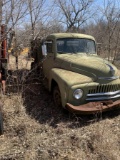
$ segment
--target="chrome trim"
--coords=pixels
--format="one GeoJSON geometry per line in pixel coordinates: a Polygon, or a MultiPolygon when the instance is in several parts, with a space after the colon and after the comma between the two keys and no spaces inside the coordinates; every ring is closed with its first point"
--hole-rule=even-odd
{"type": "Polygon", "coordinates": [[[110,64],[106,64],[108,67],[109,65],[110,71],[110,72],[113,76],[115,74],[115,70],[113,68],[110,64]]]}
{"type": "Polygon", "coordinates": [[[101,96],[108,95],[112,96],[110,95],[115,95],[120,93],[120,89],[119,91],[111,92],[100,93],[88,94],[87,95],[88,97],[95,96],[101,96]]]}
{"type": "Polygon", "coordinates": [[[103,80],[115,80],[119,78],[120,78],[119,76],[115,76],[117,77],[114,76],[112,77],[98,77],[98,79],[103,80]]]}
{"type": "Polygon", "coordinates": [[[108,100],[116,98],[119,98],[120,96],[120,95],[115,95],[117,96],[105,97],[99,97],[93,98],[95,97],[91,98],[87,98],[86,100],[88,101],[99,100],[108,100]]]}

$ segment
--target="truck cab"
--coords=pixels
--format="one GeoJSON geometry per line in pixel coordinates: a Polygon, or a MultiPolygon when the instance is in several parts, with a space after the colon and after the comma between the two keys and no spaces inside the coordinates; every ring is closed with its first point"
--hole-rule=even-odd
{"type": "Polygon", "coordinates": [[[110,109],[119,108],[120,104],[120,78],[119,73],[116,67],[112,64],[106,60],[101,58],[97,55],[96,42],[93,36],[83,34],[71,33],[56,33],[48,36],[44,42],[42,46],[42,52],[45,56],[45,57],[42,63],[44,76],[45,84],[49,91],[53,93],[53,97],[56,108],[61,106],[68,109],[69,111],[77,113],[86,113],[84,114],[95,113],[101,111],[105,111],[110,109]]]}

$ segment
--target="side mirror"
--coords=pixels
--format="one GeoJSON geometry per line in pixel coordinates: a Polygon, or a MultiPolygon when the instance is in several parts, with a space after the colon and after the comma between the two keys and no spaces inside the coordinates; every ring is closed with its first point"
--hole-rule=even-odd
{"type": "Polygon", "coordinates": [[[47,55],[47,49],[46,44],[43,44],[42,47],[42,55],[45,56],[47,55]]]}

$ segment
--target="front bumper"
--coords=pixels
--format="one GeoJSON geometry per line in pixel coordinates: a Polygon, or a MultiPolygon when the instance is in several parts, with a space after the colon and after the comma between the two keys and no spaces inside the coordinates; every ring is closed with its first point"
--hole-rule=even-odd
{"type": "Polygon", "coordinates": [[[110,100],[111,101],[105,101],[93,102],[89,102],[89,103],[78,106],[75,106],[69,103],[66,104],[66,107],[70,112],[78,114],[90,114],[102,112],[113,109],[119,108],[120,106],[120,100],[114,101],[114,102],[110,100]]]}

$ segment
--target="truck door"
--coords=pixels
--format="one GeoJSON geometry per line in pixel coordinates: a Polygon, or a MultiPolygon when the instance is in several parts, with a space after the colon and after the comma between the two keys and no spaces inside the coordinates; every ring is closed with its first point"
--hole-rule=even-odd
{"type": "Polygon", "coordinates": [[[49,74],[51,69],[53,68],[54,64],[54,56],[53,45],[53,41],[49,40],[48,40],[45,42],[46,46],[47,55],[44,61],[43,62],[43,72],[45,77],[48,78],[49,78],[49,74]]]}

